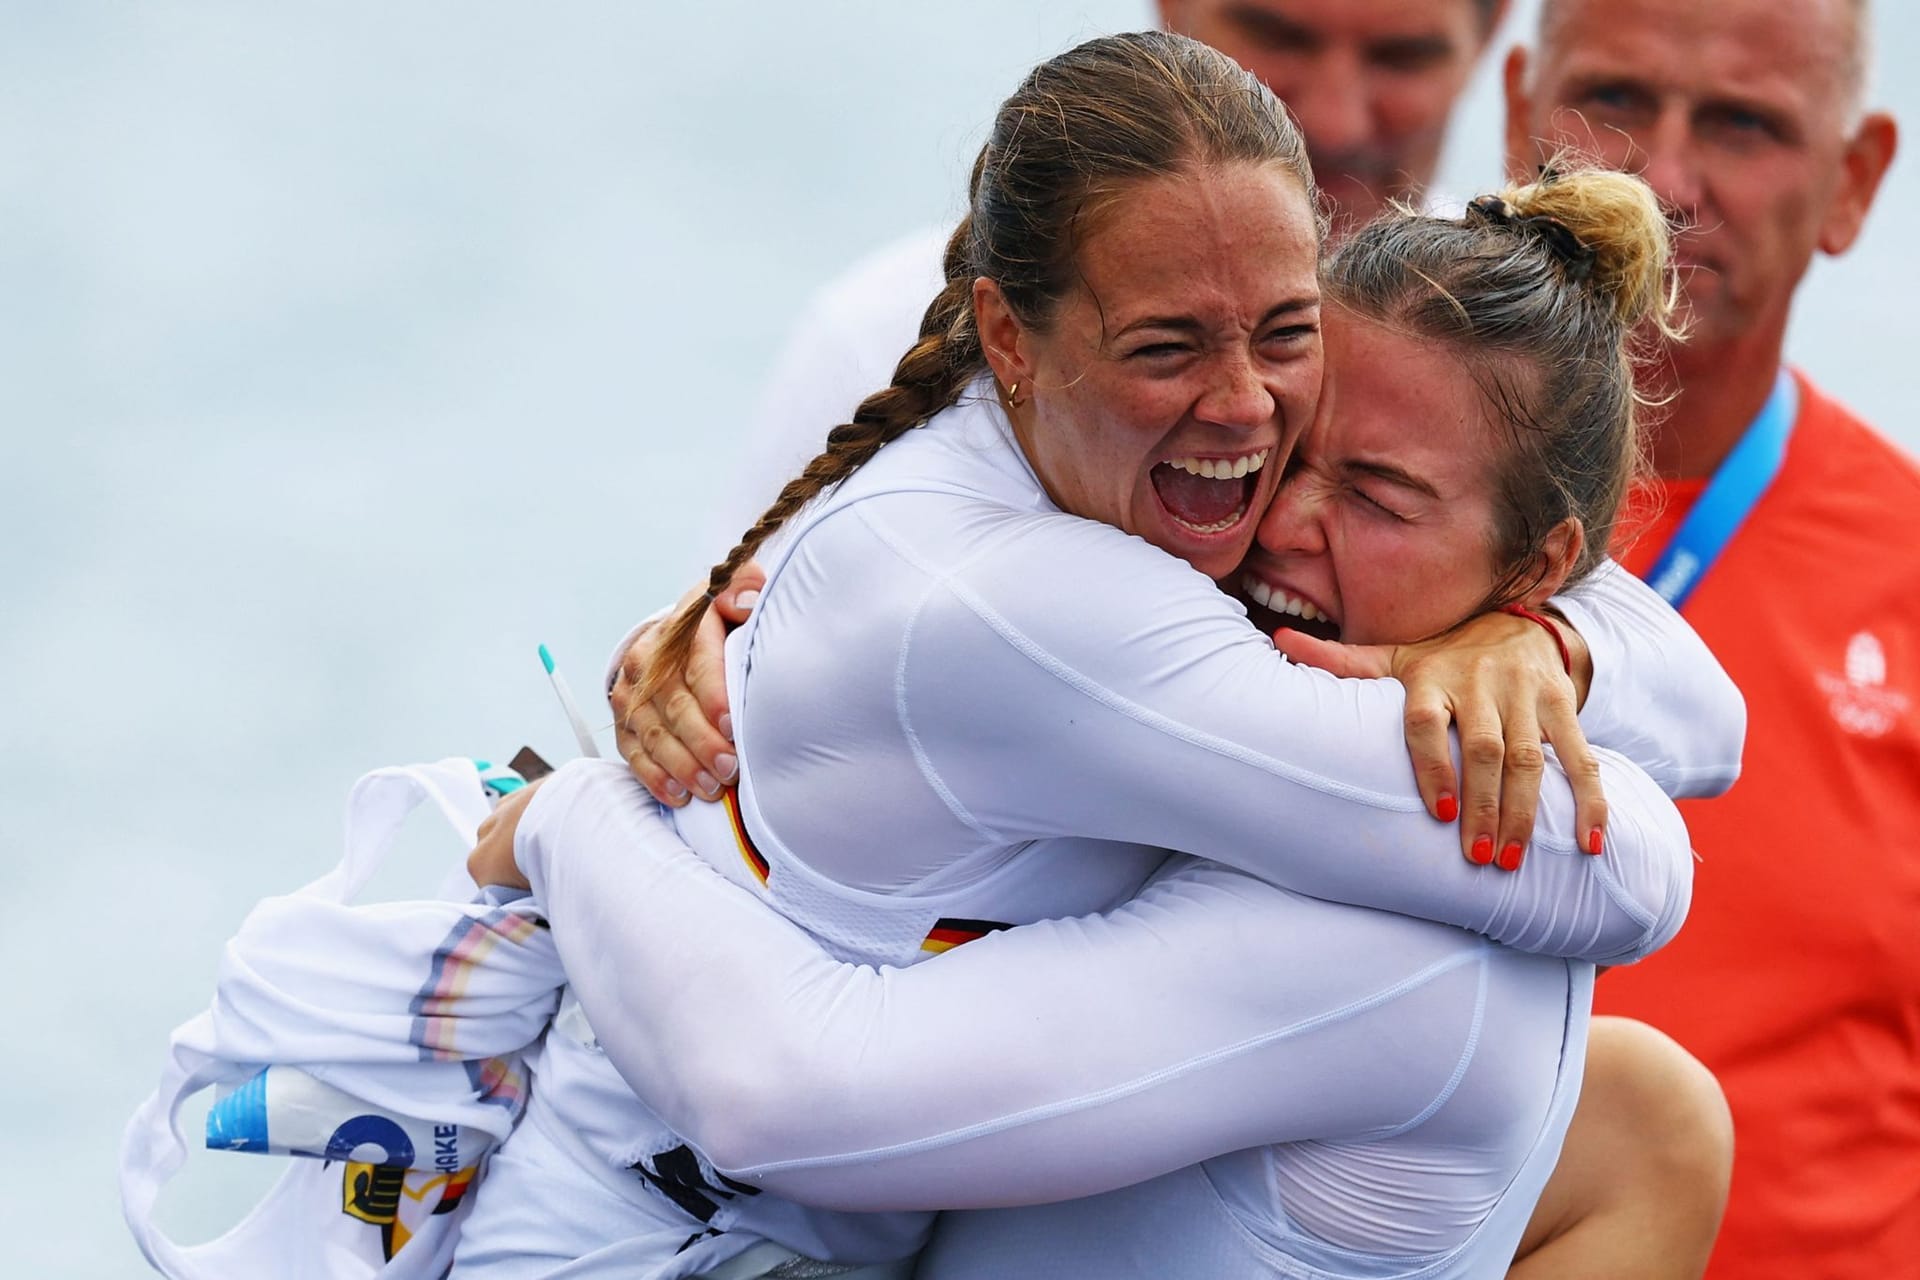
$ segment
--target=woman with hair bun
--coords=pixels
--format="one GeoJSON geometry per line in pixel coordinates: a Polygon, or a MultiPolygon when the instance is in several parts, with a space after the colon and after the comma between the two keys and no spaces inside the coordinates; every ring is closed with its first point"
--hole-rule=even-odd
{"type": "Polygon", "coordinates": [[[648,1275],[699,1274],[768,1242],[812,1259],[897,1259],[921,1242],[931,1209],[1099,1199],[950,1221],[925,1265],[931,1274],[1184,1274],[1471,1275],[1518,1239],[1576,1098],[1593,963],[1636,959],[1677,930],[1690,888],[1687,841],[1665,795],[1722,787],[1738,765],[1738,701],[1696,641],[1621,574],[1596,568],[1633,453],[1629,328],[1662,314],[1666,243],[1657,208],[1632,179],[1557,177],[1450,225],[1407,217],[1402,244],[1360,234],[1319,279],[1310,175],[1286,114],[1258,82],[1203,45],[1158,33],[1093,41],[1040,67],[1001,111],[921,341],[666,630],[651,683],[673,678],[713,597],[771,531],[800,514],[752,617],[727,645],[741,781],[725,800],[664,814],[617,768],[576,763],[504,809],[474,868],[517,862],[544,906],[592,1034],[550,1035],[528,1115],[482,1183],[455,1274],[531,1274],[571,1256],[576,1274],[638,1260],[619,1232],[686,1233],[691,1259],[648,1275]],[[1235,577],[1257,525],[1265,545],[1243,570],[1256,600],[1322,616],[1344,641],[1411,644],[1509,604],[1504,659],[1566,626],[1537,616],[1553,597],[1594,651],[1593,764],[1608,793],[1605,850],[1556,769],[1518,833],[1469,804],[1461,841],[1429,815],[1402,752],[1399,684],[1334,680],[1284,661],[1209,579],[1235,577]],[[575,1186],[562,1171],[582,1158],[634,1174],[575,1186]],[[1574,339],[1529,332],[1543,316],[1576,326],[1574,339]],[[1584,218],[1566,193],[1612,211],[1584,218]],[[1585,575],[1593,596],[1555,596],[1585,575]],[[1601,234],[1637,209],[1637,230],[1601,234]]]}

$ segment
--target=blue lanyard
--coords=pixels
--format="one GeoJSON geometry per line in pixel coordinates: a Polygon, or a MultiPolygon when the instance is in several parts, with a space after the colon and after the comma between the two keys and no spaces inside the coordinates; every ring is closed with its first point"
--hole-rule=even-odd
{"type": "Polygon", "coordinates": [[[1791,374],[1782,367],[1766,404],[1718,469],[1644,580],[1677,610],[1681,609],[1779,472],[1798,409],[1798,388],[1791,374]]]}

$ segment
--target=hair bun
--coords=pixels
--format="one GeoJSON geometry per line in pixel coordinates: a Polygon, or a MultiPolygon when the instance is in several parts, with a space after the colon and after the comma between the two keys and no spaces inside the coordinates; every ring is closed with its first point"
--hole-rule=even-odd
{"type": "Polygon", "coordinates": [[[1679,337],[1677,280],[1672,265],[1672,232],[1658,200],[1648,185],[1636,176],[1588,165],[1570,166],[1562,159],[1544,168],[1540,179],[1473,202],[1469,209],[1487,221],[1499,221],[1499,210],[1505,210],[1506,224],[1539,236],[1569,270],[1569,274],[1607,304],[1629,329],[1651,320],[1666,337],[1679,337]]]}
{"type": "Polygon", "coordinates": [[[1468,204],[1468,213],[1483,223],[1538,236],[1554,254],[1570,277],[1577,282],[1587,280],[1591,274],[1596,256],[1594,249],[1581,240],[1568,226],[1557,218],[1543,214],[1521,216],[1499,195],[1482,195],[1468,204]]]}

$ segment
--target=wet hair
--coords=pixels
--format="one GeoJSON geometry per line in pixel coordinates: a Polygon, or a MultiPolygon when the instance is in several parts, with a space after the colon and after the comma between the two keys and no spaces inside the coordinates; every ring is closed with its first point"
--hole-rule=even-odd
{"type": "Polygon", "coordinates": [[[1658,339],[1676,339],[1676,279],[1670,261],[1671,234],[1654,193],[1637,177],[1600,169],[1568,169],[1564,159],[1538,181],[1474,200],[1461,218],[1433,218],[1402,207],[1357,230],[1322,267],[1326,301],[1389,328],[1446,347],[1473,376],[1506,437],[1493,473],[1495,586],[1486,606],[1514,601],[1539,584],[1547,535],[1565,518],[1580,520],[1586,541],[1568,582],[1578,581],[1604,558],[1624,498],[1640,464],[1637,424],[1645,405],[1635,390],[1636,355],[1658,339]]]}
{"type": "Polygon", "coordinates": [[[945,246],[943,287],[925,312],[918,339],[900,360],[889,385],[862,401],[851,421],[828,432],[826,445],[711,572],[706,596],[683,606],[668,624],[640,687],[646,697],[684,664],[696,630],[712,600],[769,536],[823,491],[850,476],[889,443],[950,405],[987,367],[970,302],[976,277],[992,279],[1023,326],[1045,333],[1080,281],[1076,252],[1101,213],[1134,184],[1157,177],[1231,164],[1277,165],[1296,176],[1313,208],[1318,199],[1301,135],[1281,103],[1260,81],[1220,52],[1182,35],[1143,31],[1090,40],[1038,66],[1002,106],[970,174],[968,210],[945,246]]]}

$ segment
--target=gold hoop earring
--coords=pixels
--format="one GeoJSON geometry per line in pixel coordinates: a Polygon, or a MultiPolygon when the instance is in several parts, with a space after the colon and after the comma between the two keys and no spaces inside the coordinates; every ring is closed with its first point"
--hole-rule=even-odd
{"type": "Polygon", "coordinates": [[[1009,388],[1007,392],[1007,401],[1010,408],[1018,408],[1023,403],[1019,394],[1021,385],[1017,380],[1009,388]]]}

